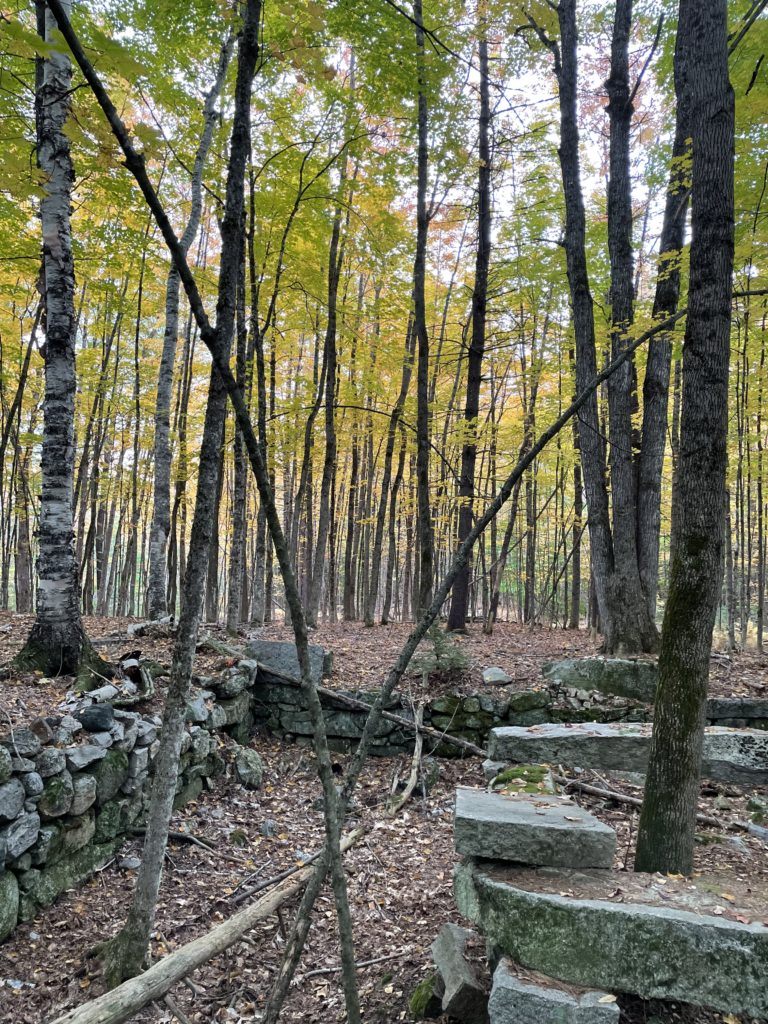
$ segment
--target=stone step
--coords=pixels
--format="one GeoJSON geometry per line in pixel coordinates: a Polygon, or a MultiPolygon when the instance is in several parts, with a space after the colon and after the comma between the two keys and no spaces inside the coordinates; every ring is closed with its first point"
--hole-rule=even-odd
{"type": "MultiPolygon", "coordinates": [[[[647,767],[652,725],[643,723],[619,723],[611,724],[590,722],[567,725],[546,724],[529,727],[504,727],[491,730],[489,736],[489,757],[493,760],[532,763],[559,764],[608,771],[644,772],[647,767]]],[[[768,785],[768,732],[760,730],[736,729],[713,726],[705,729],[702,769],[703,776],[717,780],[745,785],[768,785]]]]}
{"type": "Polygon", "coordinates": [[[657,877],[595,871],[591,874],[551,869],[534,870],[493,863],[464,860],[454,871],[454,888],[458,910],[478,926],[494,949],[529,968],[569,983],[652,998],[676,999],[728,1013],[768,1017],[768,928],[759,919],[747,924],[715,915],[700,878],[697,887],[681,880],[679,905],[709,909],[708,914],[671,906],[659,896],[657,905],[647,894],[657,877]],[[602,898],[582,898],[597,892],[602,898]]]}
{"type": "Polygon", "coordinates": [[[615,997],[605,992],[565,985],[535,972],[532,976],[527,972],[518,973],[519,968],[505,957],[499,963],[494,974],[489,1004],[489,1024],[618,1024],[620,1013],[615,997]]]}
{"type": "Polygon", "coordinates": [[[571,801],[544,794],[535,797],[513,795],[509,796],[466,788],[457,788],[454,828],[455,849],[463,855],[541,866],[593,868],[612,868],[617,838],[612,829],[571,801]]]}

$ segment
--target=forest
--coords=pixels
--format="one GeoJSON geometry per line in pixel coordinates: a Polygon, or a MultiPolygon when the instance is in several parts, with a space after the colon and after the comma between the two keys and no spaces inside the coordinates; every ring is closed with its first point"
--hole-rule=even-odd
{"type": "MultiPolygon", "coordinates": [[[[86,1024],[124,1021],[447,1020],[524,1022],[527,972],[605,990],[605,1021],[730,1022],[768,1019],[768,46],[767,0],[37,0],[0,10],[0,1019],[86,1024]],[[482,858],[639,878],[695,878],[717,870],[725,908],[695,907],[749,930],[755,944],[742,963],[689,939],[716,982],[631,976],[628,947],[614,970],[555,964],[493,923],[514,913],[486,908],[482,858]],[[528,800],[562,816],[561,800],[619,838],[595,862],[563,861],[560,853],[511,854],[529,825],[506,819],[528,800]],[[468,980],[459,999],[440,965],[458,923],[470,919],[483,936],[456,953],[468,980]],[[393,873],[402,877],[402,905],[390,918],[361,879],[393,873]],[[190,880],[205,873],[207,910],[187,921],[196,901],[190,880]],[[48,969],[39,933],[64,928],[48,969]],[[421,1003],[431,941],[438,977],[421,1003]],[[501,815],[497,854],[482,814],[501,815]],[[370,933],[393,922],[394,953],[370,933]],[[414,910],[426,886],[435,889],[434,911],[414,910]],[[476,811],[468,792],[502,802],[476,811]],[[94,877],[111,902],[102,918],[94,877]]],[[[583,851],[566,823],[560,848],[583,851]]],[[[564,1019],[537,1002],[541,1024],[564,1019]]]]}

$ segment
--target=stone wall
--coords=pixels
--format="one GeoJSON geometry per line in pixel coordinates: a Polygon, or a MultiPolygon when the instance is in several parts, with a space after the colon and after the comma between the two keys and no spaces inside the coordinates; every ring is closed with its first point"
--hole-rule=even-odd
{"type": "MultiPolygon", "coordinates": [[[[19,922],[31,919],[39,908],[50,905],[61,892],[78,884],[114,855],[131,830],[141,826],[147,812],[153,764],[159,745],[160,717],[112,707],[111,702],[93,703],[93,695],[83,698],[71,696],[51,717],[39,718],[0,737],[0,942],[19,922]]],[[[214,733],[221,730],[244,742],[248,737],[252,720],[249,713],[256,678],[257,664],[246,660],[209,683],[212,688],[196,690],[188,708],[176,802],[178,807],[200,795],[205,780],[225,769],[214,733]]]]}
{"type": "MultiPolygon", "coordinates": [[[[146,814],[161,718],[112,706],[116,688],[107,686],[84,697],[70,696],[56,712],[0,737],[0,942],[20,920],[29,920],[39,908],[50,905],[62,890],[73,887],[113,856],[127,835],[142,824],[146,814]]],[[[180,806],[200,794],[205,780],[224,770],[215,734],[223,732],[242,745],[260,728],[305,744],[311,742],[312,729],[301,690],[279,682],[276,673],[251,657],[215,677],[197,677],[188,705],[176,804],[180,806]]],[[[502,698],[491,692],[433,697],[424,707],[424,724],[485,748],[491,728],[571,721],[638,722],[651,720],[652,708],[636,700],[552,683],[547,688],[518,691],[502,698]]],[[[333,749],[350,749],[361,735],[367,712],[346,708],[336,697],[323,696],[329,741],[333,749]]],[[[708,704],[709,723],[768,728],[768,702],[713,699],[708,704]]],[[[373,755],[390,756],[412,751],[413,732],[386,719],[381,722],[372,746],[373,755]]],[[[394,695],[387,708],[412,721],[413,709],[407,696],[394,695]]],[[[462,756],[462,749],[442,741],[433,749],[428,739],[425,751],[442,756],[462,756]]],[[[349,691],[349,695],[370,704],[376,691],[349,691]]],[[[313,669],[318,682],[327,663],[319,653],[313,669]]]]}

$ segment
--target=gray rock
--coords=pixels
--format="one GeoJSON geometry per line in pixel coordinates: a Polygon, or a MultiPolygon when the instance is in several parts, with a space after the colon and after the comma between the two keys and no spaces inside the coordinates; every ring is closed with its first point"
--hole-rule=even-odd
{"type": "Polygon", "coordinates": [[[73,778],[73,801],[69,812],[74,815],[81,815],[95,802],[97,789],[95,776],[88,774],[82,774],[73,778]]]}
{"type": "Polygon", "coordinates": [[[12,769],[11,765],[12,761],[10,753],[4,746],[0,746],[0,783],[7,781],[10,777],[12,769]]]}
{"type": "Polygon", "coordinates": [[[7,872],[0,875],[0,943],[4,940],[16,926],[18,916],[19,900],[19,889],[16,877],[13,873],[7,872]]]}
{"type": "Polygon", "coordinates": [[[85,708],[75,713],[75,716],[86,730],[93,733],[108,732],[112,725],[114,720],[114,710],[110,704],[97,704],[85,708]]]}
{"type": "Polygon", "coordinates": [[[493,760],[489,758],[484,760],[481,765],[483,772],[483,774],[487,782],[491,782],[499,773],[508,766],[508,762],[499,760],[493,760]]]}
{"type": "Polygon", "coordinates": [[[129,756],[128,775],[129,778],[136,778],[146,773],[149,765],[149,749],[145,747],[133,751],[129,756]]]}
{"type": "Polygon", "coordinates": [[[66,729],[74,735],[83,730],[82,723],[78,719],[71,715],[64,715],[59,723],[60,727],[66,729]]]}
{"type": "Polygon", "coordinates": [[[254,790],[261,787],[263,775],[263,763],[259,755],[255,750],[248,748],[241,748],[236,755],[235,766],[237,776],[240,782],[248,789],[254,790]]]}
{"type": "Polygon", "coordinates": [[[620,1014],[618,1003],[604,992],[567,990],[555,982],[550,985],[521,979],[510,969],[509,961],[503,959],[496,968],[488,1007],[490,1024],[617,1024],[620,1014]],[[601,1004],[600,999],[608,1000],[601,1004]]]}
{"type": "Polygon", "coordinates": [[[71,774],[65,770],[57,775],[49,778],[45,784],[43,793],[37,805],[40,815],[45,819],[61,817],[69,812],[73,801],[74,790],[71,774]]]}
{"type": "Polygon", "coordinates": [[[612,829],[575,804],[545,795],[535,797],[511,796],[459,787],[456,794],[454,833],[456,851],[464,855],[496,859],[538,866],[612,868],[616,838],[612,829]]]}
{"type": "Polygon", "coordinates": [[[233,667],[228,669],[217,678],[212,680],[210,685],[220,699],[233,698],[252,686],[257,666],[256,662],[246,660],[233,667]]]}
{"type": "MultiPolygon", "coordinates": [[[[281,641],[261,640],[253,640],[245,648],[247,657],[259,663],[259,675],[268,678],[270,670],[297,680],[301,677],[295,644],[281,641]]],[[[326,672],[326,651],[319,645],[309,643],[309,657],[312,677],[316,684],[320,683],[325,674],[329,674],[330,669],[326,672]]]]}
{"type": "MultiPolygon", "coordinates": [[[[644,998],[678,999],[726,1012],[764,1017],[768,1012],[768,927],[664,907],[575,898],[526,890],[514,884],[515,870],[499,872],[465,860],[454,871],[454,890],[459,911],[477,924],[494,947],[523,965],[568,982],[606,990],[634,993],[644,998]]],[[[562,890],[571,885],[569,872],[562,872],[562,890]]]]}
{"type": "Polygon", "coordinates": [[[106,748],[91,743],[77,746],[69,747],[65,749],[66,761],[68,769],[73,772],[81,770],[89,766],[102,759],[106,756],[106,748]]]}
{"type": "Polygon", "coordinates": [[[23,774],[35,771],[35,761],[29,758],[23,757],[18,757],[14,756],[11,760],[13,774],[23,774]]]}
{"type": "Polygon", "coordinates": [[[722,781],[745,785],[768,785],[768,732],[754,729],[743,729],[737,730],[714,726],[705,730],[702,770],[703,776],[722,781]]]}
{"type": "Polygon", "coordinates": [[[141,865],[141,858],[134,856],[126,856],[118,859],[118,866],[125,870],[137,871],[141,865]]]}
{"type": "Polygon", "coordinates": [[[97,789],[97,802],[99,806],[110,800],[117,794],[128,775],[128,756],[124,751],[110,750],[103,759],[99,762],[94,771],[97,789]]]}
{"type": "Polygon", "coordinates": [[[250,702],[250,693],[244,692],[234,698],[220,702],[219,706],[225,711],[225,725],[236,725],[241,722],[249,712],[250,702]]]}
{"type": "Polygon", "coordinates": [[[11,732],[0,738],[0,745],[4,746],[13,756],[26,757],[35,757],[39,752],[42,745],[37,735],[30,728],[22,727],[11,731],[11,732]]]}
{"type": "Polygon", "coordinates": [[[655,662],[627,659],[587,658],[583,659],[567,659],[562,661],[546,663],[541,670],[548,683],[580,690],[597,690],[603,693],[625,697],[650,703],[654,701],[659,669],[655,662]]]}
{"type": "Polygon", "coordinates": [[[110,748],[113,744],[113,737],[111,731],[104,731],[100,732],[94,732],[89,737],[92,744],[96,745],[106,750],[110,748]]]}
{"type": "Polygon", "coordinates": [[[259,826],[259,834],[265,837],[272,837],[277,834],[277,825],[275,821],[271,819],[264,819],[259,826]]]}
{"type": "Polygon", "coordinates": [[[707,699],[706,717],[711,720],[726,719],[768,719],[768,698],[719,698],[713,697],[707,699]]]}
{"type": "Polygon", "coordinates": [[[187,722],[206,722],[209,716],[209,711],[206,705],[205,699],[202,693],[198,693],[190,698],[187,702],[185,716],[187,722]]]}
{"type": "Polygon", "coordinates": [[[54,747],[46,747],[40,752],[35,761],[37,773],[44,779],[48,778],[65,770],[66,764],[65,755],[63,751],[54,747]]]}
{"type": "Polygon", "coordinates": [[[17,778],[13,778],[5,784],[0,785],[0,822],[11,821],[21,812],[24,806],[25,798],[25,792],[22,784],[17,778]]]}
{"type": "Polygon", "coordinates": [[[486,1019],[487,995],[473,969],[464,956],[464,952],[468,939],[474,934],[468,930],[447,922],[441,929],[431,946],[432,958],[444,984],[444,993],[442,999],[442,1010],[447,1016],[462,1021],[483,1023],[486,1019]]]}
{"type": "Polygon", "coordinates": [[[35,812],[27,814],[22,814],[13,821],[5,828],[0,830],[0,843],[5,845],[5,858],[8,862],[19,857],[36,842],[40,826],[40,816],[35,812]]]}
{"type": "Polygon", "coordinates": [[[506,671],[499,667],[486,667],[482,672],[483,682],[487,684],[504,684],[512,682],[512,678],[506,671]]]}
{"type": "Polygon", "coordinates": [[[112,701],[119,693],[118,688],[110,684],[108,684],[94,690],[88,691],[88,696],[94,703],[106,703],[112,701]]]}
{"type": "Polygon", "coordinates": [[[34,798],[38,797],[43,793],[44,785],[42,777],[36,772],[30,772],[25,774],[20,778],[25,791],[27,798],[34,798]]]}
{"type": "Polygon", "coordinates": [[[157,738],[158,732],[157,728],[152,722],[145,719],[140,719],[137,724],[137,730],[136,747],[150,746],[157,738]]]}

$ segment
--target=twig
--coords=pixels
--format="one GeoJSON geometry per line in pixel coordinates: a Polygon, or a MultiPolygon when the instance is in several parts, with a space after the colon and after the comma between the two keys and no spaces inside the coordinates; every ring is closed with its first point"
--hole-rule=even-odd
{"type": "MultiPolygon", "coordinates": [[[[172,831],[168,831],[168,841],[186,842],[199,847],[210,853],[214,853],[218,857],[222,858],[241,865],[246,865],[247,861],[243,858],[219,849],[214,844],[202,839],[191,833],[172,831]]],[[[146,834],[146,829],[138,827],[130,830],[132,835],[142,836],[146,834]]]]}
{"type": "Polygon", "coordinates": [[[398,797],[390,800],[386,812],[391,817],[395,817],[410,798],[418,782],[423,742],[421,728],[423,720],[424,705],[420,704],[416,710],[414,724],[416,730],[413,755],[410,774],[402,794],[398,797]]]}
{"type": "Polygon", "coordinates": [[[237,905],[253,895],[272,885],[276,884],[307,867],[318,859],[323,855],[324,850],[322,849],[310,857],[305,861],[262,881],[255,886],[243,889],[236,896],[234,893],[226,900],[237,905]]]}
{"type": "Polygon", "coordinates": [[[164,997],[163,1001],[171,1013],[183,1024],[191,1024],[190,1020],[178,1006],[171,996],[170,993],[164,997]]]}
{"type": "MultiPolygon", "coordinates": [[[[362,961],[356,962],[355,967],[358,969],[376,964],[382,962],[398,959],[412,954],[411,948],[395,953],[381,956],[362,961]]],[[[296,985],[310,978],[327,974],[337,973],[342,970],[341,964],[328,967],[315,969],[294,978],[293,984],[296,985]]]]}

